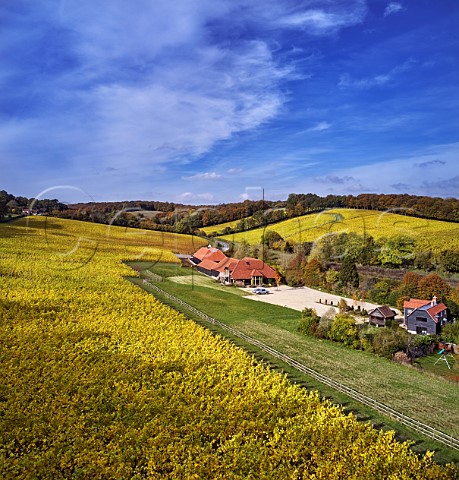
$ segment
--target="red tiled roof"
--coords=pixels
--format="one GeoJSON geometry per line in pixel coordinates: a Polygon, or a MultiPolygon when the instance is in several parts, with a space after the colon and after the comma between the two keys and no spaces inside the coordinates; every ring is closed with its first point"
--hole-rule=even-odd
{"type": "Polygon", "coordinates": [[[447,309],[446,305],[443,304],[443,303],[439,303],[435,305],[427,310],[427,311],[432,318],[437,322],[437,319],[434,317],[439,313],[447,309]]]}
{"type": "Polygon", "coordinates": [[[197,268],[202,268],[206,270],[217,270],[219,263],[208,259],[205,259],[197,265],[199,267],[197,268]]]}
{"type": "Polygon", "coordinates": [[[240,260],[239,260],[232,273],[232,278],[235,280],[250,280],[254,276],[261,276],[265,278],[270,278],[274,279],[276,274],[275,270],[261,260],[256,259],[248,257],[246,257],[240,260]]]}
{"type": "Polygon", "coordinates": [[[193,256],[201,261],[204,257],[208,252],[208,247],[201,247],[193,256]]]}
{"type": "Polygon", "coordinates": [[[232,272],[236,266],[238,264],[239,260],[229,257],[226,260],[219,262],[217,267],[216,270],[220,272],[223,272],[225,268],[228,268],[230,272],[232,272]]]}
{"type": "Polygon", "coordinates": [[[403,307],[406,308],[412,308],[414,309],[422,307],[430,303],[430,301],[426,300],[425,300],[410,298],[410,300],[409,301],[405,301],[403,307]]]}
{"type": "Polygon", "coordinates": [[[221,262],[227,258],[225,254],[218,249],[213,247],[201,247],[194,255],[194,257],[202,261],[205,259],[217,262],[221,262]]]}

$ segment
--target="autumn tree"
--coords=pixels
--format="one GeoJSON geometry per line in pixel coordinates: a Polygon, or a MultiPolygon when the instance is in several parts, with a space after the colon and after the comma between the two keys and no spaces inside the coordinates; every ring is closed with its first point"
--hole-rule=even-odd
{"type": "Polygon", "coordinates": [[[289,262],[286,273],[286,280],[288,285],[293,286],[298,286],[304,284],[304,280],[303,276],[304,272],[304,268],[306,264],[306,258],[301,248],[298,251],[289,262]]]}
{"type": "Polygon", "coordinates": [[[322,264],[316,259],[312,259],[307,262],[304,268],[303,273],[304,284],[310,287],[315,287],[322,286],[324,282],[325,274],[324,275],[322,264]]]}
{"type": "Polygon", "coordinates": [[[399,327],[394,328],[380,328],[373,337],[372,344],[373,349],[376,354],[383,357],[390,358],[398,351],[406,349],[408,345],[409,335],[405,330],[399,327]]]}
{"type": "Polygon", "coordinates": [[[338,281],[339,277],[339,273],[335,270],[331,268],[325,273],[325,280],[328,288],[333,288],[333,287],[338,281]]]}
{"type": "Polygon", "coordinates": [[[281,242],[283,239],[281,235],[277,232],[272,230],[266,230],[263,234],[261,238],[261,243],[268,246],[269,248],[273,248],[274,244],[277,242],[281,242]]]}
{"type": "Polygon", "coordinates": [[[444,302],[447,298],[451,291],[451,289],[447,282],[436,273],[432,273],[419,280],[417,292],[417,296],[422,299],[430,299],[436,295],[438,302],[444,302]]]}
{"type": "Polygon", "coordinates": [[[414,272],[405,273],[397,290],[398,294],[412,298],[416,298],[418,294],[418,287],[419,283],[422,278],[422,276],[414,272]]]}
{"type": "Polygon", "coordinates": [[[448,272],[455,273],[459,272],[459,252],[451,250],[445,250],[438,254],[436,259],[439,265],[444,271],[448,272]]]}
{"type": "Polygon", "coordinates": [[[239,243],[236,249],[234,254],[235,258],[241,259],[250,255],[250,245],[246,239],[242,239],[239,243]]]}
{"type": "Polygon", "coordinates": [[[370,291],[370,297],[372,301],[381,305],[390,303],[390,298],[392,290],[392,287],[389,281],[385,280],[379,280],[370,291]]]}
{"type": "Polygon", "coordinates": [[[346,313],[347,312],[349,307],[347,301],[343,298],[341,298],[338,304],[338,309],[340,314],[346,313]]]}

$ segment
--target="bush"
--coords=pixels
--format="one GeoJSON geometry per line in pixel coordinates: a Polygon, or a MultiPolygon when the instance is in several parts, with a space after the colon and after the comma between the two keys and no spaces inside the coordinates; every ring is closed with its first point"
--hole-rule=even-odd
{"type": "Polygon", "coordinates": [[[399,328],[390,329],[386,328],[379,328],[373,338],[373,349],[376,354],[383,357],[391,358],[395,352],[402,350],[406,350],[408,345],[409,335],[405,330],[399,327],[399,328]]]}
{"type": "Polygon", "coordinates": [[[318,338],[326,338],[328,337],[328,333],[331,327],[333,320],[335,316],[335,310],[331,307],[321,318],[319,324],[316,329],[314,336],[318,338]]]}
{"type": "Polygon", "coordinates": [[[367,351],[374,352],[373,346],[373,342],[374,338],[378,333],[380,329],[375,326],[365,325],[365,327],[361,329],[359,333],[361,346],[363,350],[367,351]]]}
{"type": "Polygon", "coordinates": [[[343,343],[346,345],[354,345],[358,340],[358,332],[355,320],[352,316],[344,314],[339,314],[335,316],[335,317],[331,325],[331,327],[328,333],[328,337],[332,340],[343,343]]]}
{"type": "Polygon", "coordinates": [[[453,323],[449,323],[444,326],[441,333],[441,338],[446,342],[453,343],[457,345],[459,345],[459,322],[457,321],[453,323]]]}
{"type": "Polygon", "coordinates": [[[433,352],[438,341],[438,337],[435,335],[410,335],[408,343],[408,347],[407,351],[412,358],[416,358],[423,357],[433,352]]]}
{"type": "Polygon", "coordinates": [[[315,335],[315,333],[319,325],[320,319],[315,310],[310,308],[305,308],[302,312],[300,323],[298,327],[298,331],[303,334],[311,336],[315,335]]]}

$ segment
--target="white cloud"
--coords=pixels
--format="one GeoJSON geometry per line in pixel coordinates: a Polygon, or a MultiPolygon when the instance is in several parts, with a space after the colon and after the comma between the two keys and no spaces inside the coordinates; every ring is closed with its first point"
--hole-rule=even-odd
{"type": "Polygon", "coordinates": [[[319,132],[327,130],[330,128],[331,128],[332,124],[326,121],[322,121],[313,126],[299,133],[319,132]]]}
{"type": "Polygon", "coordinates": [[[178,195],[177,196],[177,200],[180,201],[186,202],[201,201],[206,201],[211,202],[214,198],[214,196],[210,193],[198,193],[198,194],[190,192],[185,192],[178,195]]]}
{"type": "Polygon", "coordinates": [[[416,62],[411,58],[410,58],[402,64],[395,67],[386,73],[358,79],[354,79],[347,73],[341,75],[338,83],[338,87],[343,88],[358,88],[365,89],[389,84],[394,81],[402,73],[411,69],[416,62]]]}
{"type": "Polygon", "coordinates": [[[386,17],[390,15],[398,12],[402,10],[403,10],[403,6],[398,2],[390,2],[386,7],[384,13],[384,17],[386,17]]]}
{"type": "Polygon", "coordinates": [[[217,172],[207,172],[203,173],[199,173],[194,175],[182,177],[183,179],[188,180],[208,181],[209,180],[213,181],[222,179],[224,177],[220,174],[215,173],[217,172]]]}
{"type": "Polygon", "coordinates": [[[316,8],[312,8],[304,10],[299,9],[295,12],[279,16],[275,23],[281,27],[288,28],[303,29],[313,35],[326,35],[335,32],[340,29],[358,24],[362,22],[366,14],[366,9],[365,2],[357,0],[352,2],[344,1],[327,2],[327,9],[316,8]]]}

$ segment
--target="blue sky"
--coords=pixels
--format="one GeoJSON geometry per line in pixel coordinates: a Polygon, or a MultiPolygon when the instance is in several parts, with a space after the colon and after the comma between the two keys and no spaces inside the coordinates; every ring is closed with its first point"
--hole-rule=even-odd
{"type": "Polygon", "coordinates": [[[194,204],[229,202],[261,198],[263,187],[267,199],[285,199],[289,193],[346,194],[373,193],[402,193],[449,197],[459,197],[459,2],[455,0],[303,0],[129,0],[40,0],[3,0],[0,5],[1,40],[0,45],[0,187],[16,195],[51,197],[66,201],[164,200],[194,204]]]}

